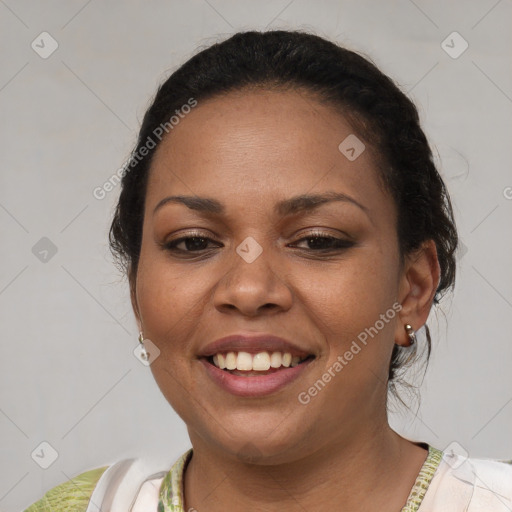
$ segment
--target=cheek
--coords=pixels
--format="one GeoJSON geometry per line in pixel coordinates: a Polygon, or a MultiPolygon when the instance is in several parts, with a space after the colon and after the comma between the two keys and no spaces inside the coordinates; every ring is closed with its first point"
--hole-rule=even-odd
{"type": "Polygon", "coordinates": [[[303,292],[303,301],[308,304],[308,308],[314,311],[327,322],[334,332],[357,334],[357,330],[374,323],[381,313],[385,312],[394,302],[397,292],[397,280],[396,265],[394,258],[375,248],[368,247],[359,249],[356,255],[327,270],[325,268],[309,269],[306,276],[301,279],[300,287],[303,292]]]}
{"type": "Polygon", "coordinates": [[[162,350],[171,350],[175,344],[169,343],[174,339],[180,339],[180,333],[184,333],[193,321],[197,326],[197,313],[204,305],[204,300],[208,295],[205,290],[204,280],[182,272],[177,272],[161,256],[157,255],[152,257],[141,257],[137,279],[137,298],[146,335],[162,350]]]}
{"type": "Polygon", "coordinates": [[[173,301],[177,288],[177,283],[169,279],[164,270],[158,264],[154,264],[146,258],[141,258],[137,280],[137,296],[142,318],[142,322],[146,329],[154,331],[163,318],[176,315],[176,309],[172,307],[173,301]]]}
{"type": "Polygon", "coordinates": [[[394,326],[397,318],[396,303],[398,290],[397,261],[392,247],[388,252],[373,246],[359,249],[357,257],[349,258],[330,272],[321,271],[308,273],[307,279],[303,283],[306,311],[314,316],[313,320],[321,328],[326,339],[325,348],[325,362],[328,368],[342,357],[343,374],[351,379],[352,384],[366,386],[366,379],[379,374],[384,379],[387,372],[387,363],[390,357],[394,339],[394,326]]]}

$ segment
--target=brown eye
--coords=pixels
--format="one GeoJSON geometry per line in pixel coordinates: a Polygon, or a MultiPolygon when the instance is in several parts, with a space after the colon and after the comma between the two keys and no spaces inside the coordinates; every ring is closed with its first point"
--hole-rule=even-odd
{"type": "Polygon", "coordinates": [[[202,251],[208,249],[208,242],[212,241],[211,239],[204,237],[193,236],[189,237],[183,237],[165,244],[165,248],[169,250],[174,250],[184,252],[195,252],[202,251]]]}
{"type": "Polygon", "coordinates": [[[313,233],[305,237],[304,237],[297,241],[294,245],[298,244],[300,242],[305,242],[308,246],[305,248],[314,251],[329,251],[346,249],[353,246],[354,242],[346,239],[338,238],[326,233],[313,233]]]}

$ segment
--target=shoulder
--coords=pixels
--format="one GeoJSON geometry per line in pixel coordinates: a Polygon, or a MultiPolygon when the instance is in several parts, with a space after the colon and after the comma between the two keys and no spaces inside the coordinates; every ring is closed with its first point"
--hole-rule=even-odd
{"type": "Polygon", "coordinates": [[[38,501],[27,508],[24,512],[57,512],[71,510],[75,512],[85,512],[89,503],[92,494],[99,480],[109,466],[105,466],[86,471],[71,479],[51,489],[38,501]]]}
{"type": "Polygon", "coordinates": [[[444,452],[440,463],[435,473],[422,505],[421,512],[436,512],[440,510],[480,512],[499,512],[512,510],[512,461],[468,457],[444,452]]]}
{"type": "Polygon", "coordinates": [[[443,460],[447,463],[455,477],[461,480],[472,482],[478,486],[486,486],[491,489],[501,490],[506,491],[512,499],[512,460],[500,460],[484,458],[478,458],[464,457],[460,455],[448,454],[443,454],[443,460]]]}
{"type": "Polygon", "coordinates": [[[160,485],[167,471],[160,471],[158,459],[144,456],[135,458],[124,459],[109,465],[87,471],[51,489],[38,501],[27,508],[24,512],[89,512],[93,510],[107,510],[111,512],[125,512],[129,510],[156,510],[160,489],[160,485]],[[133,508],[135,501],[137,506],[133,508]]]}
{"type": "Polygon", "coordinates": [[[503,460],[483,459],[468,459],[472,466],[477,486],[485,488],[498,494],[506,497],[512,505],[512,460],[508,461],[503,460]]]}
{"type": "Polygon", "coordinates": [[[509,512],[512,508],[512,466],[509,462],[489,459],[483,459],[469,458],[461,465],[460,469],[465,471],[458,476],[459,480],[467,482],[468,480],[472,486],[472,494],[468,510],[472,512],[509,512]]]}

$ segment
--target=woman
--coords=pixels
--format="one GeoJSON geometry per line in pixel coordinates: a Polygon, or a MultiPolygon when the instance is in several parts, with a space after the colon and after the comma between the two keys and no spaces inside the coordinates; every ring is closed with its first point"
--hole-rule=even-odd
{"type": "Polygon", "coordinates": [[[241,32],[191,58],[162,85],[144,118],[136,147],[122,179],[122,190],[110,233],[111,248],[129,279],[132,305],[140,330],[141,349],[164,396],[186,423],[192,446],[170,469],[150,476],[138,461],[126,461],[92,470],[56,488],[27,511],[63,510],[73,502],[73,510],[149,511],[328,510],[398,512],[512,510],[512,466],[503,462],[469,459],[399,436],[387,423],[387,399],[402,371],[416,359],[416,331],[425,326],[427,350],[430,354],[430,337],[426,323],[431,307],[454,284],[457,235],[448,193],[433,163],[431,151],[411,101],[368,60],[319,37],[301,32],[241,32]]]}

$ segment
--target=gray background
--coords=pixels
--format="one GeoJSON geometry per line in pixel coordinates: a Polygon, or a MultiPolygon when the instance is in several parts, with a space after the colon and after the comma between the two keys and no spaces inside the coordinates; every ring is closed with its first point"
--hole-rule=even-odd
{"type": "MultiPolygon", "coordinates": [[[[370,55],[415,101],[452,196],[462,244],[456,290],[429,319],[435,340],[430,367],[421,386],[421,406],[392,416],[392,425],[410,439],[427,441],[442,450],[455,441],[472,456],[512,458],[512,342],[512,299],[511,174],[512,76],[510,60],[512,7],[511,1],[307,1],[303,0],[241,1],[216,0],[131,2],[0,0],[0,116],[2,121],[0,183],[0,233],[2,246],[0,272],[1,379],[0,396],[0,511],[17,511],[39,498],[49,488],[85,470],[131,456],[148,454],[161,469],[166,469],[190,446],[185,428],[160,393],[149,370],[132,355],[138,340],[126,283],[113,266],[107,247],[107,232],[119,187],[98,201],[92,191],[110,178],[128,157],[143,114],[158,83],[198,49],[241,29],[304,28],[370,55]],[[440,44],[455,30],[470,44],[458,58],[452,58],[440,44]],[[52,48],[45,30],[58,42],[57,51],[43,59],[31,46],[32,41],[43,54],[52,48]],[[42,441],[49,443],[59,456],[46,470],[40,467],[53,453],[42,441]]],[[[447,39],[453,53],[461,49],[461,40],[447,39]]]]}

